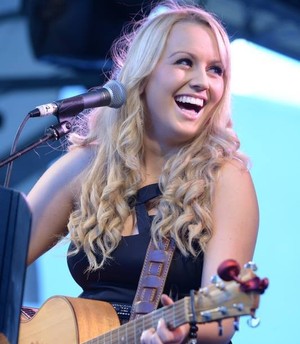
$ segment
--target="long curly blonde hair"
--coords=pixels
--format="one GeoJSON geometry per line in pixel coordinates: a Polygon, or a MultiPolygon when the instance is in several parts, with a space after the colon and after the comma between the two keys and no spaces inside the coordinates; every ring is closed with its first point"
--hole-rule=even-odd
{"type": "Polygon", "coordinates": [[[68,226],[71,239],[75,245],[74,253],[83,248],[89,260],[89,270],[100,269],[109,258],[121,239],[124,222],[132,212],[129,206],[129,199],[134,196],[143,183],[143,149],[145,108],[141,94],[147,79],[154,69],[162,53],[172,27],[179,22],[193,22],[210,27],[216,38],[224,67],[224,93],[219,103],[207,117],[199,135],[166,161],[159,180],[159,186],[162,193],[157,206],[157,212],[154,217],[151,229],[152,237],[157,245],[163,237],[172,237],[182,254],[197,256],[201,250],[205,251],[206,245],[213,233],[211,212],[214,186],[219,171],[224,162],[233,159],[239,159],[246,168],[247,160],[239,151],[239,142],[232,128],[230,113],[230,68],[229,39],[222,25],[213,15],[198,7],[183,5],[173,1],[166,1],[162,5],[169,9],[145,18],[136,23],[131,33],[126,33],[114,45],[112,51],[115,63],[111,77],[116,79],[126,86],[127,94],[126,104],[119,109],[104,108],[93,110],[89,116],[89,130],[86,135],[72,134],[70,137],[71,147],[94,145],[96,153],[93,161],[84,172],[80,199],[70,217],[68,226]],[[100,252],[102,259],[96,259],[100,252]]]}

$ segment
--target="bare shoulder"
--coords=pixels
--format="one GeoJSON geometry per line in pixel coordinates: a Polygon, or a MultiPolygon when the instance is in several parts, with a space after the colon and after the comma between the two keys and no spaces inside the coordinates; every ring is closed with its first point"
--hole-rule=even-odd
{"type": "Polygon", "coordinates": [[[94,149],[90,146],[85,146],[87,147],[77,147],[72,149],[67,152],[60,158],[56,161],[63,161],[65,160],[69,162],[67,163],[71,163],[73,162],[80,165],[80,163],[85,163],[89,160],[92,159],[94,153],[94,149]]]}
{"type": "Polygon", "coordinates": [[[95,156],[95,148],[89,146],[87,147],[81,147],[75,148],[69,151],[65,154],[53,164],[52,168],[55,169],[67,169],[67,171],[66,171],[68,175],[77,175],[83,171],[91,162],[92,161],[94,156],[95,156]]]}
{"type": "Polygon", "coordinates": [[[242,162],[236,159],[231,159],[233,160],[226,161],[221,168],[221,172],[220,175],[223,176],[228,177],[233,174],[249,174],[249,170],[246,165],[242,162]]]}
{"type": "Polygon", "coordinates": [[[225,163],[220,170],[217,180],[217,186],[221,187],[225,187],[227,184],[230,188],[231,187],[235,185],[237,186],[241,186],[241,184],[252,186],[253,186],[252,178],[249,169],[241,162],[237,160],[232,160],[225,163]]]}
{"type": "Polygon", "coordinates": [[[246,219],[251,219],[253,223],[249,226],[256,229],[258,222],[258,204],[255,187],[249,170],[245,166],[245,165],[238,161],[231,161],[225,163],[220,172],[215,188],[213,208],[214,219],[221,227],[228,220],[230,229],[228,231],[232,230],[237,225],[243,227],[241,224],[246,219]]]}
{"type": "Polygon", "coordinates": [[[86,147],[81,147],[75,148],[69,151],[54,163],[50,170],[50,173],[53,172],[53,174],[62,179],[62,182],[72,188],[77,188],[80,184],[82,172],[91,164],[95,155],[95,148],[90,146],[86,147]]]}

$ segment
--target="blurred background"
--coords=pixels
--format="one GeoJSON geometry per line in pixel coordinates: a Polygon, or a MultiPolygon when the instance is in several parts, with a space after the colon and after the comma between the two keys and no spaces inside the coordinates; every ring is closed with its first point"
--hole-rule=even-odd
{"type": "MultiPolygon", "coordinates": [[[[300,304],[297,293],[300,282],[298,263],[298,254],[300,238],[299,214],[300,208],[299,159],[300,98],[300,0],[200,0],[186,2],[199,4],[218,15],[228,30],[232,43],[233,65],[233,115],[235,128],[242,143],[241,148],[252,158],[252,173],[260,206],[260,230],[254,260],[258,266],[257,275],[270,278],[270,286],[263,297],[256,315],[261,318],[261,325],[255,329],[248,328],[245,318],[241,319],[241,329],[234,338],[234,344],[271,343],[298,343],[298,308],[300,304]]],[[[118,0],[97,1],[87,0],[0,0],[0,161],[5,160],[9,155],[16,132],[29,111],[37,106],[84,92],[91,87],[104,84],[104,74],[110,69],[109,48],[125,24],[131,20],[143,5],[145,13],[154,1],[118,0]]],[[[39,307],[49,296],[58,295],[78,296],[80,289],[71,278],[66,266],[65,247],[60,245],[42,257],[28,269],[23,304],[39,307]]],[[[64,152],[61,141],[52,141],[40,145],[14,161],[9,187],[26,194],[48,166],[64,152]]],[[[56,116],[41,118],[31,118],[24,128],[18,141],[17,149],[21,149],[39,140],[50,126],[57,124],[56,116]]],[[[0,185],[4,185],[7,165],[0,169],[0,185]]]]}

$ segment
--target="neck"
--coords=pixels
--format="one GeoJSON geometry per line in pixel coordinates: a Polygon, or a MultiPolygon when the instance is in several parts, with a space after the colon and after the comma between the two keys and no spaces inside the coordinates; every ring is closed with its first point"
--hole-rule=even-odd
{"type": "Polygon", "coordinates": [[[160,145],[157,141],[153,140],[147,136],[144,139],[144,167],[145,171],[146,183],[147,184],[158,182],[160,176],[164,165],[166,161],[169,157],[177,152],[173,147],[173,150],[167,147],[160,145]]]}
{"type": "Polygon", "coordinates": [[[164,156],[163,152],[157,144],[157,143],[152,140],[147,136],[145,136],[144,141],[144,165],[145,171],[146,183],[149,184],[153,182],[157,182],[161,173],[162,168],[164,163],[164,156]]]}

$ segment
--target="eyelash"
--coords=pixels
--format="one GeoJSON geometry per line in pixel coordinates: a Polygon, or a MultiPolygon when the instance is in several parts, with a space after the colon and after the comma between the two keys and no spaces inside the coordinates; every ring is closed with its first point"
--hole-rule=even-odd
{"type": "Polygon", "coordinates": [[[182,58],[178,60],[177,59],[176,64],[183,64],[184,61],[188,66],[192,66],[193,65],[193,61],[192,63],[191,59],[187,58],[182,58]]]}
{"type": "Polygon", "coordinates": [[[222,67],[218,66],[213,66],[209,69],[214,70],[214,72],[220,76],[222,76],[224,73],[224,71],[222,67]]]}
{"type": "MultiPolygon", "coordinates": [[[[191,67],[193,64],[192,60],[188,58],[182,58],[177,61],[176,60],[176,64],[183,64],[183,63],[191,67]]],[[[209,70],[213,70],[217,75],[222,76],[224,73],[224,71],[222,67],[218,66],[213,66],[209,68],[209,70]]]]}

